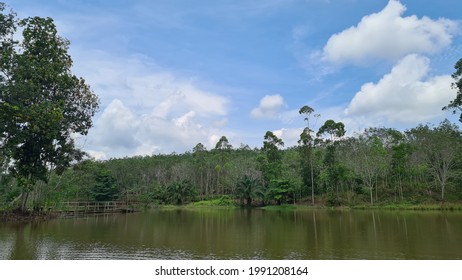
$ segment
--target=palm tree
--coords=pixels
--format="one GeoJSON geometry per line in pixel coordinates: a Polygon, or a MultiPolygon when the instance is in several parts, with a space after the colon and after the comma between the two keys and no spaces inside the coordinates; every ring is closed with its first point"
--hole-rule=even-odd
{"type": "Polygon", "coordinates": [[[259,179],[253,176],[248,175],[244,175],[244,177],[240,179],[235,190],[235,196],[239,199],[241,200],[241,205],[244,199],[245,200],[247,206],[251,206],[253,200],[259,198],[263,196],[262,187],[262,185],[259,179]]]}

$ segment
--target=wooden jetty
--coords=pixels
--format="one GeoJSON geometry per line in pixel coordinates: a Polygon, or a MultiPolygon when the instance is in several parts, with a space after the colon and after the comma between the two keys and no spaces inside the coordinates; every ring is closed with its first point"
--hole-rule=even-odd
{"type": "Polygon", "coordinates": [[[123,201],[77,201],[75,202],[62,202],[57,205],[53,210],[64,216],[70,216],[89,215],[98,214],[121,213],[126,213],[135,212],[134,204],[123,201]]]}

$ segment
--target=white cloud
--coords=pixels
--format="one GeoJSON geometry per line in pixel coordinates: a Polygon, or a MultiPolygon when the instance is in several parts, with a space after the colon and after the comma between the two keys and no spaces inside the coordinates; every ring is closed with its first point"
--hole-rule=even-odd
{"type": "Polygon", "coordinates": [[[104,152],[89,150],[86,151],[90,157],[96,160],[103,160],[107,158],[106,154],[104,152]]]}
{"type": "Polygon", "coordinates": [[[229,122],[228,118],[222,118],[224,119],[220,119],[213,122],[213,126],[217,128],[220,128],[226,126],[229,122]]]}
{"type": "Polygon", "coordinates": [[[252,117],[258,119],[274,119],[278,117],[285,104],[282,96],[278,94],[274,95],[266,95],[261,99],[258,107],[253,109],[252,108],[251,115],[252,117]]]}
{"type": "Polygon", "coordinates": [[[203,119],[198,118],[194,111],[189,111],[182,115],[175,118],[164,118],[157,116],[154,111],[150,114],[137,115],[119,100],[114,100],[105,109],[101,117],[96,120],[95,126],[90,132],[88,139],[88,143],[91,148],[91,155],[101,159],[109,157],[116,157],[136,155],[148,155],[160,153],[183,152],[192,149],[197,143],[202,142],[210,148],[215,144],[214,140],[220,135],[220,130],[202,124],[203,119]]]}
{"type": "Polygon", "coordinates": [[[414,15],[406,17],[401,17],[407,8],[397,0],[390,0],[387,6],[380,12],[368,15],[362,18],[358,24],[347,29],[330,37],[323,50],[322,58],[327,61],[335,63],[346,63],[361,64],[379,59],[386,59],[394,61],[412,53],[427,54],[432,54],[442,50],[450,45],[453,37],[458,31],[458,26],[457,22],[443,18],[437,20],[433,20],[427,17],[418,18],[414,15]]]}
{"type": "Polygon", "coordinates": [[[190,81],[174,77],[171,73],[165,72],[159,72],[133,77],[127,78],[127,85],[133,92],[134,97],[143,101],[142,105],[152,108],[154,107],[155,114],[161,117],[166,117],[171,114],[181,111],[192,110],[201,116],[218,115],[222,116],[226,114],[226,107],[228,100],[223,97],[203,90],[198,88],[190,81]]]}
{"type": "Polygon", "coordinates": [[[94,144],[101,146],[109,146],[113,149],[131,149],[137,146],[138,142],[135,137],[135,133],[138,129],[141,121],[132,113],[130,109],[125,106],[122,101],[115,99],[106,107],[101,116],[95,123],[94,131],[96,131],[94,140],[94,144]]]}
{"type": "Polygon", "coordinates": [[[102,100],[101,113],[96,116],[94,120],[95,125],[84,140],[83,148],[99,159],[105,158],[160,153],[182,152],[192,149],[199,141],[210,147],[216,143],[210,143],[215,135],[223,135],[227,120],[229,100],[215,92],[205,89],[197,79],[185,78],[173,73],[160,69],[146,58],[134,56],[128,59],[118,59],[101,52],[90,53],[86,52],[86,60],[78,60],[88,63],[76,65],[76,72],[88,78],[87,81],[102,100]]]}
{"type": "Polygon", "coordinates": [[[409,124],[427,121],[442,115],[443,113],[441,109],[446,104],[453,98],[455,93],[450,86],[453,79],[448,75],[428,77],[430,71],[429,60],[425,57],[417,55],[408,55],[397,63],[393,68],[390,73],[386,74],[378,83],[367,83],[362,86],[360,91],[357,92],[345,111],[347,116],[363,117],[381,119],[395,123],[405,124],[409,124]]]}
{"type": "Polygon", "coordinates": [[[290,147],[298,144],[298,140],[300,139],[300,135],[302,132],[304,128],[282,128],[278,130],[274,130],[273,133],[279,138],[283,140],[285,148],[286,147],[290,147]]]}

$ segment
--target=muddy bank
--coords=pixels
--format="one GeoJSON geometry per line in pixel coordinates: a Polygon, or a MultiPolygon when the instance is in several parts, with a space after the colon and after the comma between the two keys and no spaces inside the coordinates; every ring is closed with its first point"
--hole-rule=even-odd
{"type": "Polygon", "coordinates": [[[18,211],[0,211],[0,221],[4,222],[7,221],[42,221],[52,219],[57,217],[58,215],[55,213],[41,213],[27,212],[23,213],[18,211]]]}

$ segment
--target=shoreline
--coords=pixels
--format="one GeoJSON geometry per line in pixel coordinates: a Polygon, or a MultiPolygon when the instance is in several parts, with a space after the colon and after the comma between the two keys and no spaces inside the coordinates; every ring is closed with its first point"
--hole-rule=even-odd
{"type": "Polygon", "coordinates": [[[328,206],[321,204],[312,205],[310,204],[285,204],[277,205],[255,206],[247,206],[235,204],[233,205],[222,205],[211,203],[202,203],[205,201],[200,201],[199,203],[195,202],[183,205],[151,205],[145,208],[146,210],[153,209],[151,210],[160,209],[164,210],[173,209],[171,210],[180,209],[208,209],[206,208],[215,209],[251,209],[274,210],[297,210],[310,209],[314,210],[318,209],[333,210],[386,210],[409,211],[462,211],[462,203],[449,202],[441,203],[422,203],[418,204],[404,203],[394,203],[371,205],[366,204],[335,206],[328,206]]]}
{"type": "Polygon", "coordinates": [[[0,211],[0,221],[3,222],[33,222],[38,221],[36,222],[44,221],[56,218],[59,216],[55,213],[49,212],[51,213],[35,213],[31,212],[23,213],[19,213],[14,211],[8,210],[4,210],[6,211],[0,211]]]}
{"type": "MultiPolygon", "coordinates": [[[[235,204],[220,205],[211,203],[196,202],[184,205],[149,205],[142,211],[157,210],[198,209],[257,209],[273,211],[288,210],[286,211],[299,210],[376,210],[411,211],[462,211],[462,203],[440,203],[408,204],[404,203],[394,204],[365,205],[342,206],[331,207],[323,205],[297,204],[268,205],[264,206],[254,206],[248,207],[235,204]]],[[[52,212],[46,213],[32,213],[34,212],[20,213],[9,210],[0,211],[0,222],[39,222],[54,219],[60,216],[56,213],[52,212]]]]}

